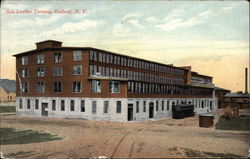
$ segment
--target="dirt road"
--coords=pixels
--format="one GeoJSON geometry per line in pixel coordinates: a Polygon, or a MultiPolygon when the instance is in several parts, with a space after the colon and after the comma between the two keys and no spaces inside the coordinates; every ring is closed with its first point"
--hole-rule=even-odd
{"type": "Polygon", "coordinates": [[[12,127],[19,130],[30,129],[36,130],[42,132],[46,132],[65,138],[62,140],[58,140],[47,142],[13,145],[2,145],[2,151],[5,156],[12,158],[48,158],[91,157],[103,156],[112,157],[122,157],[143,158],[147,157],[156,158],[191,157],[246,157],[250,148],[250,132],[244,131],[228,131],[216,130],[213,128],[202,128],[198,127],[198,117],[193,117],[179,120],[169,119],[164,119],[156,121],[140,122],[129,122],[125,123],[121,122],[97,121],[74,119],[28,118],[24,117],[8,116],[2,116],[1,123],[1,127],[12,127]]]}

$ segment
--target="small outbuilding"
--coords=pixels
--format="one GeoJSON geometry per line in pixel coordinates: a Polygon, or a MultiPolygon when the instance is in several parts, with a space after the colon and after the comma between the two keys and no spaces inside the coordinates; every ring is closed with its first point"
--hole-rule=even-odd
{"type": "Polygon", "coordinates": [[[210,128],[208,127],[213,127],[214,125],[214,120],[213,122],[214,118],[214,115],[210,113],[203,113],[205,114],[200,114],[199,117],[199,126],[201,127],[210,128]]]}

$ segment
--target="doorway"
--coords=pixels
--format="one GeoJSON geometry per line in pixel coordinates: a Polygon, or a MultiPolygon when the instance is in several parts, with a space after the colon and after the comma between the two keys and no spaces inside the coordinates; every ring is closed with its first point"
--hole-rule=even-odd
{"type": "Polygon", "coordinates": [[[128,121],[132,121],[133,119],[133,104],[128,104],[128,121]]]}
{"type": "Polygon", "coordinates": [[[149,104],[149,118],[154,118],[154,104],[155,103],[151,102],[149,104]]]}
{"type": "Polygon", "coordinates": [[[41,112],[42,116],[48,116],[48,103],[42,103],[42,107],[41,112]]]}

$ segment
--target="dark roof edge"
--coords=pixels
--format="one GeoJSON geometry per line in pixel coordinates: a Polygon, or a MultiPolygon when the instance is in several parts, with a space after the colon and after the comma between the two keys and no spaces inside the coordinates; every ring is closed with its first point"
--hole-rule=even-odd
{"type": "Polygon", "coordinates": [[[39,52],[49,50],[56,50],[71,49],[87,49],[89,48],[81,47],[52,47],[48,48],[36,49],[24,52],[23,52],[16,54],[15,54],[11,56],[15,56],[15,57],[31,53],[35,52],[39,52]]]}
{"type": "Polygon", "coordinates": [[[217,90],[230,91],[231,91],[231,90],[219,87],[215,86],[214,88],[217,90]]]}

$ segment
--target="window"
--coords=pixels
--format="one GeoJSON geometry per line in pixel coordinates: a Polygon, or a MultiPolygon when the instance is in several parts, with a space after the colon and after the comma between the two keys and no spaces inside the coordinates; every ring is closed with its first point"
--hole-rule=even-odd
{"type": "Polygon", "coordinates": [[[102,62],[102,54],[103,53],[99,52],[99,56],[98,61],[101,62],[102,62]]]}
{"type": "Polygon", "coordinates": [[[104,53],[102,53],[103,57],[102,56],[103,63],[106,63],[106,54],[104,53]]]}
{"type": "Polygon", "coordinates": [[[158,111],[158,105],[159,107],[158,101],[156,101],[156,111],[158,111]]]}
{"type": "Polygon", "coordinates": [[[139,101],[136,101],[136,113],[139,113],[139,101]]]}
{"type": "Polygon", "coordinates": [[[61,100],[61,111],[65,111],[65,100],[61,100]]]}
{"type": "Polygon", "coordinates": [[[113,64],[113,55],[108,56],[110,57],[110,63],[113,64]]]}
{"type": "Polygon", "coordinates": [[[37,55],[37,64],[44,64],[44,55],[42,53],[41,55],[37,55]]]}
{"type": "Polygon", "coordinates": [[[85,101],[83,100],[81,100],[81,112],[85,112],[85,101]]]}
{"type": "Polygon", "coordinates": [[[92,80],[92,92],[95,93],[101,93],[101,82],[98,80],[92,80]]]}
{"type": "Polygon", "coordinates": [[[73,51],[73,61],[81,61],[82,59],[82,51],[73,51]]]}
{"type": "Polygon", "coordinates": [[[56,109],[56,100],[52,100],[52,110],[55,111],[56,109]]]}
{"type": "Polygon", "coordinates": [[[167,110],[169,110],[169,101],[167,101],[167,110]]]}
{"type": "Polygon", "coordinates": [[[54,92],[58,92],[56,93],[62,92],[62,86],[61,82],[54,82],[54,92]]]}
{"type": "Polygon", "coordinates": [[[114,55],[114,61],[113,59],[115,65],[116,63],[117,65],[117,56],[114,55]]]}
{"type": "Polygon", "coordinates": [[[37,82],[37,88],[36,86],[37,93],[44,93],[45,91],[45,83],[43,82],[37,82]]]}
{"type": "Polygon", "coordinates": [[[62,61],[62,54],[60,53],[54,53],[54,62],[56,62],[57,63],[62,61]]]}
{"type": "Polygon", "coordinates": [[[23,65],[27,65],[28,63],[28,56],[23,56],[21,60],[22,64],[23,65]]]}
{"type": "Polygon", "coordinates": [[[39,109],[39,100],[37,98],[35,101],[35,109],[39,109]]]}
{"type": "Polygon", "coordinates": [[[92,101],[92,114],[96,114],[96,101],[92,101]]]}
{"type": "Polygon", "coordinates": [[[104,113],[108,113],[109,105],[109,101],[104,101],[104,113]]]}
{"type": "Polygon", "coordinates": [[[90,54],[89,57],[90,61],[93,61],[94,59],[94,54],[92,50],[90,50],[90,54]]]}
{"type": "Polygon", "coordinates": [[[120,56],[118,56],[117,59],[117,64],[120,65],[120,56]]]}
{"type": "Polygon", "coordinates": [[[74,100],[70,100],[70,111],[74,111],[74,107],[75,101],[74,100]]]}
{"type": "Polygon", "coordinates": [[[45,68],[38,68],[37,71],[37,77],[44,77],[45,75],[45,68]]]}
{"type": "Polygon", "coordinates": [[[94,75],[94,66],[92,65],[90,65],[89,68],[90,75],[94,75]]]}
{"type": "Polygon", "coordinates": [[[27,99],[27,109],[30,109],[30,99],[27,99]]]}
{"type": "Polygon", "coordinates": [[[28,82],[22,82],[22,86],[21,90],[24,94],[25,93],[29,91],[28,85],[28,82]]]}
{"type": "Polygon", "coordinates": [[[213,102],[212,101],[208,102],[210,103],[210,110],[213,110],[213,102]]]}
{"type": "Polygon", "coordinates": [[[62,76],[63,71],[62,66],[58,66],[54,67],[54,76],[62,76]]]}
{"type": "Polygon", "coordinates": [[[109,63],[109,61],[110,57],[109,59],[110,55],[108,54],[106,54],[106,63],[109,63]]]}
{"type": "Polygon", "coordinates": [[[73,82],[73,93],[80,93],[81,91],[82,85],[81,87],[81,82],[73,82]]]}
{"type": "Polygon", "coordinates": [[[21,72],[21,77],[25,78],[28,77],[29,74],[28,69],[22,69],[21,72]]]}
{"type": "Polygon", "coordinates": [[[162,101],[162,111],[164,111],[164,101],[162,101]]]}
{"type": "Polygon", "coordinates": [[[146,112],[146,101],[143,101],[143,112],[146,112]]]}
{"type": "Polygon", "coordinates": [[[120,82],[118,81],[110,81],[110,93],[119,93],[120,91],[120,82]]]}
{"type": "Polygon", "coordinates": [[[116,113],[121,113],[121,101],[116,101],[116,113]]]}
{"type": "Polygon", "coordinates": [[[19,108],[22,109],[22,104],[23,106],[22,100],[23,99],[19,99],[19,108]]]}
{"type": "Polygon", "coordinates": [[[76,75],[81,75],[82,73],[82,66],[80,65],[77,65],[73,66],[73,74],[76,75]]]}
{"type": "Polygon", "coordinates": [[[93,52],[94,61],[97,61],[97,57],[98,55],[96,51],[93,52]]]}

